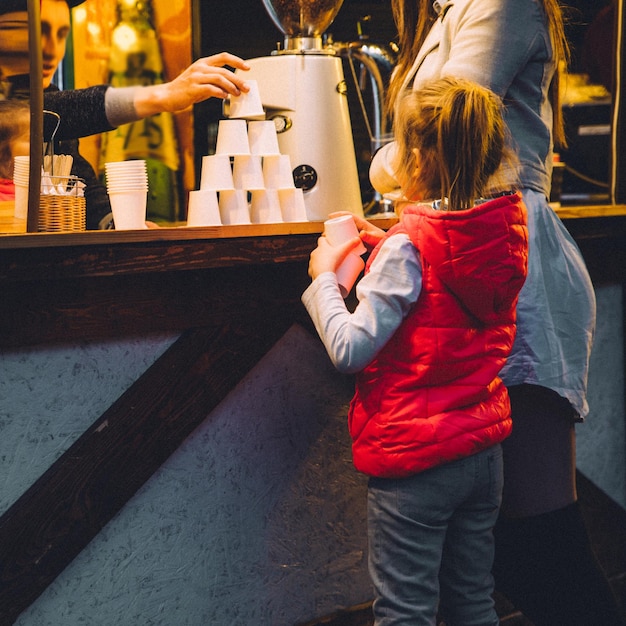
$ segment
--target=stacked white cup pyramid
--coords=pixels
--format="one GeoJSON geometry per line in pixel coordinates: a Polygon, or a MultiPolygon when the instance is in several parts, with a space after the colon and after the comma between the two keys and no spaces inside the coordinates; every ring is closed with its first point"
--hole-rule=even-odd
{"type": "Polygon", "coordinates": [[[200,190],[190,191],[187,226],[204,226],[224,224],[275,223],[307,221],[307,217],[302,190],[295,188],[289,156],[280,153],[275,125],[273,121],[265,119],[256,81],[249,80],[250,92],[231,99],[229,117],[219,122],[215,154],[203,156],[200,183],[200,190]]]}
{"type": "Polygon", "coordinates": [[[125,161],[105,163],[106,183],[116,230],[147,229],[146,220],[148,182],[147,165],[145,160],[129,160],[125,161]]]}

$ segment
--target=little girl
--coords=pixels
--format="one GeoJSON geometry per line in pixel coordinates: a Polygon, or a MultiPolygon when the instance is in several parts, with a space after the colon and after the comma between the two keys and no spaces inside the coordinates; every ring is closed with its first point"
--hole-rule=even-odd
{"type": "Polygon", "coordinates": [[[356,373],[356,390],[348,416],[355,467],[370,476],[368,493],[369,568],[375,591],[374,612],[376,625],[434,626],[438,609],[448,626],[498,626],[492,595],[493,528],[500,504],[502,483],[501,442],[511,433],[510,401],[498,373],[510,351],[515,333],[515,305],[526,274],[527,248],[526,212],[519,193],[498,189],[496,175],[502,161],[515,162],[507,152],[500,100],[489,90],[467,81],[445,77],[406,97],[398,108],[393,130],[397,139],[396,170],[406,201],[398,223],[373,250],[356,292],[359,303],[353,313],[348,312],[337,285],[335,270],[360,239],[333,249],[322,236],[310,257],[309,272],[313,282],[301,297],[336,368],[344,373],[356,373]]]}

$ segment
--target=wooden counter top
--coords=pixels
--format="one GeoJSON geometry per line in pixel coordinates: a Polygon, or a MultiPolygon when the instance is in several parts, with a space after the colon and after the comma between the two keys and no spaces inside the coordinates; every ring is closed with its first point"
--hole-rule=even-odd
{"type": "MultiPolygon", "coordinates": [[[[64,233],[0,234],[0,283],[17,281],[63,279],[133,274],[157,273],[255,265],[305,262],[323,228],[323,222],[311,222],[188,228],[184,226],[128,231],[95,231],[64,233]]],[[[600,205],[573,207],[554,207],[581,248],[594,279],[613,279],[622,273],[626,233],[626,205],[600,205]]],[[[397,218],[381,216],[370,221],[383,228],[389,228],[397,218]]]]}

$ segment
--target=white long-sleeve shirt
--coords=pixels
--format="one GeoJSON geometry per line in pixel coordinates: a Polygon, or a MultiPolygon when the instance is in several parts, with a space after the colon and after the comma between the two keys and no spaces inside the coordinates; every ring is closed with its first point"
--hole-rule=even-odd
{"type": "Polygon", "coordinates": [[[388,238],[382,245],[367,274],[357,283],[356,290],[358,304],[353,313],[349,311],[340,293],[335,274],[331,271],[320,274],[302,295],[302,300],[335,367],[343,373],[357,373],[372,361],[381,348],[389,341],[419,296],[422,283],[421,265],[418,252],[406,234],[398,233],[388,238]]]}

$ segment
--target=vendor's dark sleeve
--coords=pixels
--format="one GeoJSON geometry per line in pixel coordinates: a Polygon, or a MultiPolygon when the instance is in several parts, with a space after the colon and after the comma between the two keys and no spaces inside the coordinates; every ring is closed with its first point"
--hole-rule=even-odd
{"type": "MultiPolygon", "coordinates": [[[[83,89],[59,91],[55,88],[49,88],[44,91],[44,110],[52,111],[60,115],[60,124],[55,136],[57,140],[78,138],[109,131],[114,129],[107,119],[105,108],[105,94],[109,86],[104,84],[83,89]]],[[[50,115],[44,115],[44,141],[49,141],[56,125],[57,117],[50,115]]]]}

